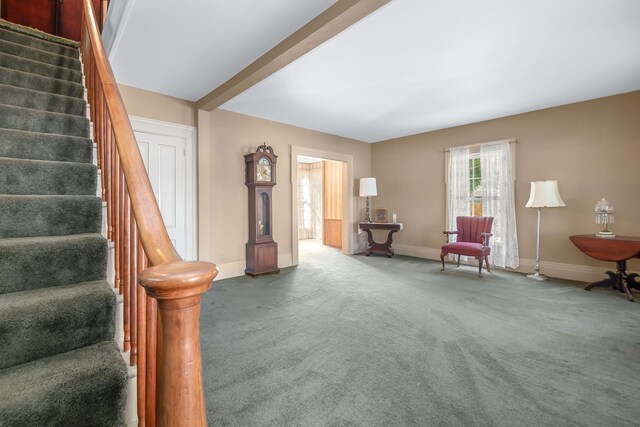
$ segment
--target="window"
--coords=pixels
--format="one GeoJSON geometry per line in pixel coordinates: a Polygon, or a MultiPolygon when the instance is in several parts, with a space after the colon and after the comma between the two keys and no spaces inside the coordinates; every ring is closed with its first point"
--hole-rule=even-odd
{"type": "Polygon", "coordinates": [[[514,175],[510,143],[515,141],[499,141],[473,146],[451,147],[447,165],[448,229],[455,229],[456,216],[489,216],[494,218],[492,231],[493,236],[490,242],[492,264],[501,267],[517,268],[519,264],[514,197],[514,175]]]}
{"type": "Polygon", "coordinates": [[[478,151],[477,153],[473,154],[470,153],[469,164],[469,180],[470,216],[482,216],[483,209],[482,208],[483,204],[482,191],[482,181],[480,155],[478,151]]]}

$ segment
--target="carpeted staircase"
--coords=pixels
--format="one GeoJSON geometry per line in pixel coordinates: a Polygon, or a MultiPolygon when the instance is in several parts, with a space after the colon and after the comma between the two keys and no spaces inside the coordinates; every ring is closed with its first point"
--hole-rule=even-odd
{"type": "Polygon", "coordinates": [[[124,424],[125,389],[128,371],[114,339],[116,297],[106,279],[107,242],[101,234],[102,218],[102,201],[96,196],[97,170],[93,163],[93,143],[90,137],[90,124],[87,118],[79,51],[73,43],[0,20],[0,426],[82,425],[111,426],[124,424]]]}

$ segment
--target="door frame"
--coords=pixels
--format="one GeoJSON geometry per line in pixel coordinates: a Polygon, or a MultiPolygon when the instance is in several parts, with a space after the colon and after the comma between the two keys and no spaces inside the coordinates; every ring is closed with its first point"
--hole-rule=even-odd
{"type": "Polygon", "coordinates": [[[183,125],[135,116],[129,116],[134,132],[142,132],[165,136],[184,138],[185,142],[185,187],[186,207],[185,215],[186,249],[185,260],[198,260],[198,234],[197,211],[197,176],[196,147],[196,128],[192,126],[183,125]]]}
{"type": "Polygon", "coordinates": [[[297,181],[298,175],[297,159],[299,155],[318,158],[327,160],[340,161],[347,165],[343,169],[343,212],[342,235],[342,253],[346,255],[350,255],[354,253],[355,249],[356,235],[354,228],[356,221],[354,217],[354,195],[353,172],[353,156],[346,154],[303,147],[291,145],[291,180],[292,192],[291,203],[292,221],[291,225],[292,247],[292,265],[298,265],[299,261],[298,232],[298,202],[299,198],[297,181]]]}

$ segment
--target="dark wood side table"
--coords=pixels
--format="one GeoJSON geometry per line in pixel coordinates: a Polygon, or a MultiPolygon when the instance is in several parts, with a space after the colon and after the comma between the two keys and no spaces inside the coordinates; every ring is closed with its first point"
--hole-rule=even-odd
{"type": "Polygon", "coordinates": [[[359,228],[367,233],[369,246],[365,252],[365,256],[370,256],[371,253],[377,253],[385,255],[390,258],[394,255],[394,251],[391,247],[393,234],[403,229],[403,223],[371,223],[361,222],[359,224],[359,228]],[[387,240],[383,243],[379,243],[374,240],[371,230],[388,230],[387,240]]]}
{"type": "Polygon", "coordinates": [[[586,286],[584,290],[590,290],[594,287],[601,286],[612,286],[613,288],[625,293],[629,301],[633,302],[634,298],[630,291],[630,288],[640,289],[640,284],[636,283],[633,278],[636,275],[626,275],[626,260],[634,258],[640,258],[640,237],[621,236],[617,236],[613,238],[602,238],[595,235],[574,235],[569,237],[576,247],[586,254],[598,260],[616,262],[616,272],[607,271],[609,278],[604,280],[592,283],[586,286]]]}

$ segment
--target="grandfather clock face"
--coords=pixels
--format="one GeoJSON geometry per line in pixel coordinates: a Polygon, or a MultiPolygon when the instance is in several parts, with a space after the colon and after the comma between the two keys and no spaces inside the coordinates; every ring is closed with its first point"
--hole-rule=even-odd
{"type": "Polygon", "coordinates": [[[260,182],[270,182],[272,179],[272,168],[270,160],[266,157],[262,157],[258,162],[257,167],[257,175],[256,179],[260,182]]]}

